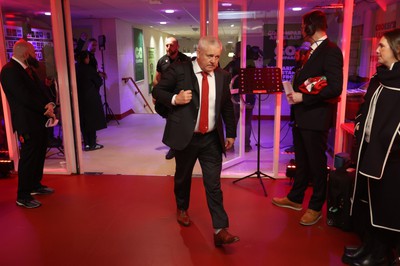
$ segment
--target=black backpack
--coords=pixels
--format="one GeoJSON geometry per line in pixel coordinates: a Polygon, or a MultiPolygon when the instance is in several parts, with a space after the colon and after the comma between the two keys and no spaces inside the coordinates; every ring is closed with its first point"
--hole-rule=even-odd
{"type": "Polygon", "coordinates": [[[327,204],[327,224],[331,226],[337,227],[345,231],[352,231],[352,220],[350,214],[350,210],[351,204],[350,199],[352,196],[354,186],[355,174],[355,168],[348,168],[348,166],[344,166],[330,172],[328,179],[327,204]]]}

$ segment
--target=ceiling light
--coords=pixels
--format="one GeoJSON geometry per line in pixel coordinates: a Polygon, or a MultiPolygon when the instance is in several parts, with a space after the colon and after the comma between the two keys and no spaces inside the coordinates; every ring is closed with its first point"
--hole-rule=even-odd
{"type": "Polygon", "coordinates": [[[51,12],[44,12],[44,15],[49,16],[51,16],[51,12]]]}
{"type": "Polygon", "coordinates": [[[234,27],[236,25],[232,24],[231,23],[230,27],[234,27]]]}
{"type": "Polygon", "coordinates": [[[162,25],[166,25],[168,23],[164,21],[163,21],[159,23],[162,25]]]}
{"type": "Polygon", "coordinates": [[[173,14],[175,11],[176,10],[168,9],[164,11],[165,13],[169,14],[173,14]]]}
{"type": "Polygon", "coordinates": [[[232,3],[230,3],[224,2],[226,3],[222,3],[221,6],[227,7],[231,7],[232,5],[232,3]]]}
{"type": "Polygon", "coordinates": [[[149,0],[149,4],[162,4],[162,1],[160,0],[149,0]]]}
{"type": "Polygon", "coordinates": [[[303,9],[300,7],[294,7],[293,6],[292,11],[300,11],[303,9]]]}

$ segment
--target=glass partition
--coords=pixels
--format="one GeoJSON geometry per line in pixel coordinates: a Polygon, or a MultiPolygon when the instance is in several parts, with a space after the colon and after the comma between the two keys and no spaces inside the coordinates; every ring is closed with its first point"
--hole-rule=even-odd
{"type": "MultiPolygon", "coordinates": [[[[4,36],[6,48],[6,59],[7,63],[12,57],[14,44],[21,38],[25,39],[33,45],[35,49],[36,57],[39,63],[34,69],[49,100],[55,103],[57,107],[55,111],[57,117],[61,122],[60,103],[58,89],[57,71],[55,65],[52,25],[51,24],[50,1],[45,0],[35,1],[35,5],[23,7],[12,1],[2,2],[1,7],[3,20],[4,36]]],[[[62,133],[62,128],[61,123],[53,127],[48,127],[47,132],[47,151],[45,165],[45,172],[53,172],[64,171],[65,163],[62,133]]],[[[16,146],[16,150],[18,154],[18,143],[13,133],[8,136],[13,139],[10,143],[16,146]]],[[[18,156],[14,156],[14,163],[18,164],[18,156]]]]}

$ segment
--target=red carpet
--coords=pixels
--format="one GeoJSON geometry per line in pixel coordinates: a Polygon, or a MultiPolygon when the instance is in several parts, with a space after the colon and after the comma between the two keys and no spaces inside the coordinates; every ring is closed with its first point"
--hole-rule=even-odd
{"type": "Polygon", "coordinates": [[[290,187],[287,180],[263,180],[269,196],[264,196],[259,180],[251,178],[232,184],[233,179],[223,179],[222,184],[226,209],[230,218],[230,232],[240,236],[241,241],[225,248],[215,248],[213,244],[211,220],[206,204],[205,195],[201,178],[194,178],[189,213],[193,222],[190,227],[184,228],[178,225],[175,219],[175,208],[172,177],[155,177],[91,175],[67,176],[45,176],[43,183],[56,189],[55,194],[35,197],[44,204],[38,209],[26,209],[16,206],[15,201],[17,178],[0,179],[0,265],[58,266],[63,265],[112,265],[116,266],[125,265],[183,266],[258,265],[342,265],[340,259],[344,245],[357,244],[359,239],[354,235],[326,225],[326,216],[313,226],[305,227],[298,223],[302,213],[287,209],[281,209],[271,204],[271,197],[284,195],[290,187]]]}

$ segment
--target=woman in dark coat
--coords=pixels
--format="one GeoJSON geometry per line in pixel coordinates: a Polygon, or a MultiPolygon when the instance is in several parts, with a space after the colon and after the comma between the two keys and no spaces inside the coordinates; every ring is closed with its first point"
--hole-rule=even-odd
{"type": "Polygon", "coordinates": [[[76,74],[79,104],[80,124],[84,142],[84,150],[87,151],[95,150],[103,148],[103,145],[96,143],[96,131],[107,127],[106,121],[102,104],[101,97],[99,93],[100,88],[103,83],[103,81],[99,74],[89,65],[89,54],[87,51],[83,51],[78,55],[76,67],[76,74]]]}
{"type": "Polygon", "coordinates": [[[388,258],[394,246],[399,252],[400,241],[400,122],[400,28],[384,32],[376,50],[379,64],[376,74],[371,79],[364,101],[356,118],[355,135],[358,146],[358,152],[356,172],[356,180],[352,202],[352,214],[357,220],[356,228],[363,228],[363,244],[358,248],[346,248],[343,257],[343,261],[351,265],[388,265],[388,258]]]}

